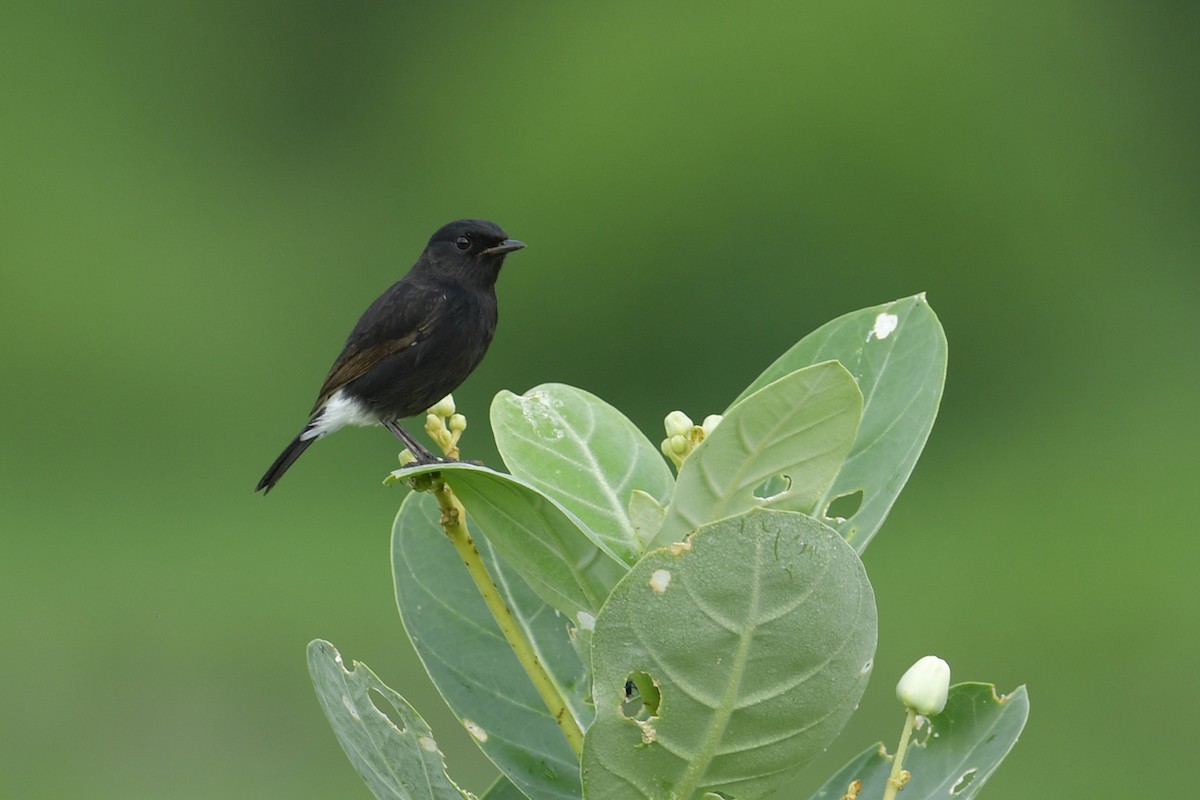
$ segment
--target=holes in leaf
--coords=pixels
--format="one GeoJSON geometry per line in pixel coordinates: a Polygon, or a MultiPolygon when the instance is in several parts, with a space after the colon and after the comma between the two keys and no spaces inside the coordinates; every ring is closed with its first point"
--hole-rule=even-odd
{"type": "Polygon", "coordinates": [[[951,795],[958,795],[968,787],[973,781],[977,772],[977,768],[970,768],[959,777],[949,790],[951,795]]]}
{"type": "Polygon", "coordinates": [[[917,748],[922,748],[926,747],[930,739],[937,736],[932,723],[928,717],[921,715],[917,715],[915,727],[911,735],[910,742],[910,746],[917,748]]]}
{"type": "Polygon", "coordinates": [[[658,716],[661,697],[658,686],[647,673],[640,671],[633,671],[627,676],[624,685],[623,700],[621,704],[621,713],[627,718],[639,723],[648,721],[653,718],[658,716]]]}
{"type": "Polygon", "coordinates": [[[380,692],[376,689],[372,688],[367,690],[367,696],[374,708],[388,720],[396,730],[402,733],[406,730],[406,727],[400,718],[396,709],[390,701],[380,692]]]}
{"type": "Polygon", "coordinates": [[[828,519],[843,521],[848,520],[858,512],[862,505],[864,492],[860,489],[853,492],[840,495],[834,498],[827,506],[824,515],[828,519]]]}
{"type": "Polygon", "coordinates": [[[765,501],[770,501],[790,490],[792,481],[788,475],[778,474],[770,477],[754,488],[753,493],[756,498],[765,501]]]}

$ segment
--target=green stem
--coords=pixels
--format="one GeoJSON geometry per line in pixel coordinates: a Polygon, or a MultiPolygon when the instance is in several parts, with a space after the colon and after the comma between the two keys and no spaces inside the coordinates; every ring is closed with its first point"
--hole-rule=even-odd
{"type": "Polygon", "coordinates": [[[898,791],[903,785],[905,781],[901,779],[903,760],[911,734],[915,724],[916,710],[908,707],[904,728],[893,762],[892,769],[883,796],[883,800],[894,800],[898,791]]]}
{"type": "Polygon", "coordinates": [[[506,605],[481,556],[467,528],[465,521],[465,510],[449,486],[439,478],[434,485],[434,492],[442,512],[441,524],[446,534],[454,545],[498,625],[577,757],[582,757],[583,734],[558,688],[539,660],[536,653],[506,605]]]}

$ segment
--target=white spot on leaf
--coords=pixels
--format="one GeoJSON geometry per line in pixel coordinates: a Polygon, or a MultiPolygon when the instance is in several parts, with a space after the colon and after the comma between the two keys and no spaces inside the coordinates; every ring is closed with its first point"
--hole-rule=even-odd
{"type": "Polygon", "coordinates": [[[468,733],[479,742],[483,743],[487,741],[488,735],[486,731],[476,723],[468,719],[464,719],[463,724],[468,733]]]}
{"type": "Polygon", "coordinates": [[[663,593],[668,587],[671,581],[672,576],[669,570],[659,569],[653,572],[650,578],[649,583],[650,587],[657,593],[663,593]]]}
{"type": "Polygon", "coordinates": [[[342,695],[342,701],[344,706],[347,710],[353,720],[360,721],[360,716],[353,704],[351,700],[347,695],[342,695]]]}
{"type": "Polygon", "coordinates": [[[585,611],[580,611],[577,615],[577,619],[579,627],[582,630],[589,631],[594,629],[596,618],[591,614],[585,611]]]}
{"type": "Polygon", "coordinates": [[[438,747],[436,741],[430,737],[426,736],[421,736],[418,740],[419,745],[428,752],[438,752],[438,747]]]}
{"type": "Polygon", "coordinates": [[[531,392],[517,398],[524,418],[538,437],[547,441],[558,441],[564,437],[564,432],[557,422],[558,415],[556,409],[561,405],[561,401],[557,401],[539,392],[531,392]]]}
{"type": "Polygon", "coordinates": [[[899,320],[897,315],[884,312],[877,315],[873,327],[867,336],[867,342],[873,337],[879,340],[886,339],[889,335],[895,331],[899,324],[899,320]]]}

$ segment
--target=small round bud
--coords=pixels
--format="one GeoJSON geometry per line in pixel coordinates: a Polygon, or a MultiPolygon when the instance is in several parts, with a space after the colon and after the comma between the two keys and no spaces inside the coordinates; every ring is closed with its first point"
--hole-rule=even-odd
{"type": "Polygon", "coordinates": [[[449,430],[459,432],[466,430],[467,425],[467,421],[464,415],[456,413],[451,416],[448,421],[449,430]]]}
{"type": "Polygon", "coordinates": [[[711,414],[705,418],[701,426],[706,437],[707,436],[711,435],[713,431],[723,419],[723,416],[718,414],[711,414]]]}
{"type": "Polygon", "coordinates": [[[676,410],[667,415],[664,421],[664,426],[668,437],[687,436],[693,426],[692,420],[685,414],[681,411],[676,410]]]}
{"type": "Polygon", "coordinates": [[[669,437],[661,441],[660,447],[663,454],[669,458],[673,458],[673,452],[671,448],[671,441],[669,437]]]}
{"type": "Polygon", "coordinates": [[[431,412],[427,414],[425,422],[425,429],[431,433],[445,427],[441,417],[435,413],[431,412]]]}
{"type": "Polygon", "coordinates": [[[443,418],[453,416],[456,412],[456,407],[452,395],[448,395],[428,410],[430,414],[434,414],[443,418]]]}
{"type": "Polygon", "coordinates": [[[675,435],[670,437],[669,441],[669,445],[673,453],[679,456],[686,454],[690,448],[690,444],[687,438],[683,435],[675,435]]]}
{"type": "Polygon", "coordinates": [[[405,448],[399,454],[399,462],[402,468],[411,464],[416,463],[418,459],[416,457],[409,449],[405,448]]]}
{"type": "Polygon", "coordinates": [[[933,716],[938,714],[944,709],[947,699],[950,680],[950,667],[944,660],[932,655],[921,658],[906,671],[898,683],[896,691],[898,699],[908,707],[925,716],[933,716]]]}

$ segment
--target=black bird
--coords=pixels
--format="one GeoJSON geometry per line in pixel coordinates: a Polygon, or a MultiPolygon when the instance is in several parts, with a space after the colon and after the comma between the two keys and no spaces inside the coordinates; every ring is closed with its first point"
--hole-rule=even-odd
{"type": "Polygon", "coordinates": [[[490,221],[467,219],[446,224],[434,234],[411,270],[374,301],[360,318],[322,385],[306,426],[271,465],[255,488],[266,493],[314,441],[348,424],[358,425],[383,424],[423,463],[438,460],[399,424],[397,420],[423,412],[459,386],[481,361],[493,337],[498,316],[495,284],[506,255],[525,246],[490,221]]]}

